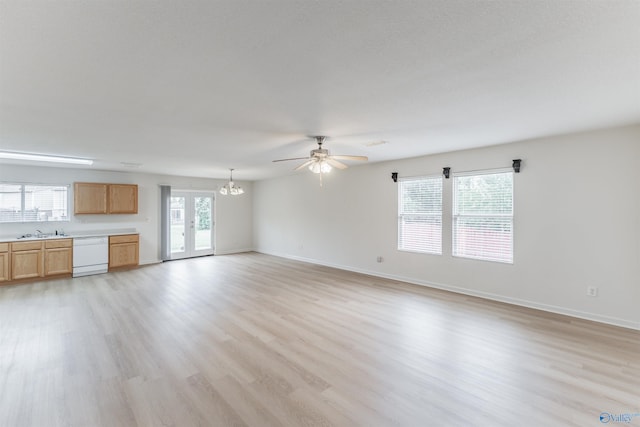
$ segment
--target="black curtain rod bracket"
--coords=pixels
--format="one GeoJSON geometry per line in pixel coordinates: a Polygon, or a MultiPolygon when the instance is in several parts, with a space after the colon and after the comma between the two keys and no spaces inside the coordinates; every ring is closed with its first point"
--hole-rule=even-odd
{"type": "Polygon", "coordinates": [[[520,159],[514,159],[512,165],[513,169],[515,173],[520,173],[521,164],[522,160],[520,159]]]}
{"type": "Polygon", "coordinates": [[[398,172],[392,172],[391,175],[392,180],[395,182],[397,182],[398,178],[398,172]]]}
{"type": "Polygon", "coordinates": [[[443,174],[446,179],[449,179],[450,177],[450,167],[444,167],[443,170],[443,174]]]}

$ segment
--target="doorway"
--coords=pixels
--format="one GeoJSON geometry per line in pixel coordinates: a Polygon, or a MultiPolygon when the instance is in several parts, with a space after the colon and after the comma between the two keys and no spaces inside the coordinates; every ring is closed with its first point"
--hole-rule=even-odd
{"type": "Polygon", "coordinates": [[[215,199],[213,193],[179,191],[172,191],[170,202],[170,222],[171,226],[170,237],[171,259],[179,259],[214,254],[214,203],[215,199]]]}

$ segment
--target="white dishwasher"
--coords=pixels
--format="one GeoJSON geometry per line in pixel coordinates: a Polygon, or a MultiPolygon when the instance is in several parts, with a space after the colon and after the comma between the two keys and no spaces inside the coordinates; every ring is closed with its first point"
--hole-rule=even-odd
{"type": "Polygon", "coordinates": [[[108,237],[103,236],[97,237],[82,237],[73,239],[73,277],[85,276],[88,275],[106,273],[108,270],[108,237]]]}

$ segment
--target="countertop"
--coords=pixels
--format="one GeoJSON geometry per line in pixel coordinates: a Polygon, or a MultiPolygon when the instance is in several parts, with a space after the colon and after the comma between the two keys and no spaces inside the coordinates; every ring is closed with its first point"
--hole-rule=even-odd
{"type": "Polygon", "coordinates": [[[97,230],[81,231],[66,233],[63,235],[50,235],[47,233],[46,237],[37,237],[33,236],[27,237],[0,237],[0,242],[3,243],[11,242],[34,241],[58,239],[97,237],[102,237],[120,235],[139,234],[136,229],[116,229],[112,230],[97,230]]]}

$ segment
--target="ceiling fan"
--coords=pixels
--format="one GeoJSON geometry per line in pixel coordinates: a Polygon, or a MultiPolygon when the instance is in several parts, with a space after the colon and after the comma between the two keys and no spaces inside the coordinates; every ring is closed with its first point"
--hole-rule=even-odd
{"type": "Polygon", "coordinates": [[[330,155],[327,149],[322,148],[324,142],[327,137],[323,136],[313,136],[318,144],[318,148],[310,151],[310,157],[303,157],[273,160],[275,162],[298,160],[307,160],[293,170],[297,170],[296,171],[307,167],[314,173],[321,174],[331,172],[332,167],[339,169],[346,169],[348,166],[338,160],[344,160],[367,161],[368,157],[364,156],[344,155],[330,155]]]}

